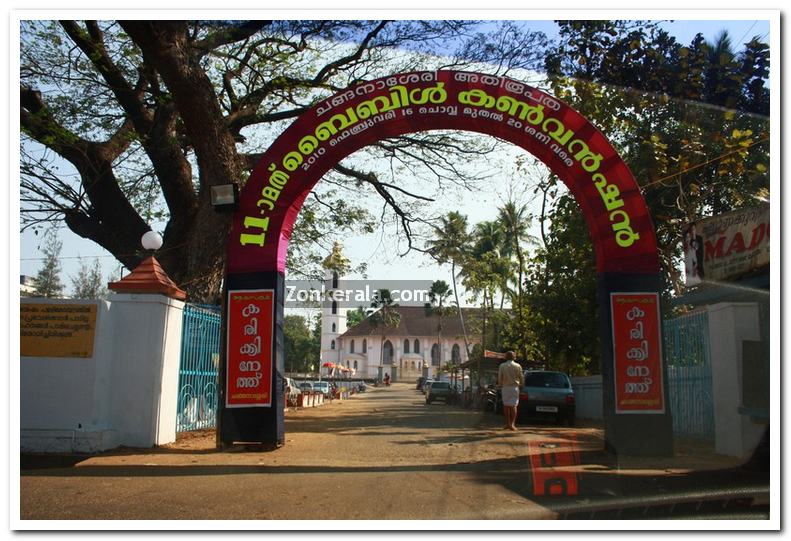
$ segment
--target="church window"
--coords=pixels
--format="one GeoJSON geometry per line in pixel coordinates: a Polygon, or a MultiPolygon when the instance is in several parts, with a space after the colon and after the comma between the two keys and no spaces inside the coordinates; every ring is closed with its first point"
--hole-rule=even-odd
{"type": "Polygon", "coordinates": [[[432,366],[439,367],[441,362],[440,355],[441,354],[440,350],[440,346],[436,343],[432,346],[431,353],[431,362],[432,366]]]}

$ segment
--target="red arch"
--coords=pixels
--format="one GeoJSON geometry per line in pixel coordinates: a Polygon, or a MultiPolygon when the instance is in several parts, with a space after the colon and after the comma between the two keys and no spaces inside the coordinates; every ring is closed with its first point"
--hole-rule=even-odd
{"type": "Polygon", "coordinates": [[[383,138],[436,129],[452,129],[474,131],[507,140],[536,156],[564,181],[578,202],[587,220],[595,250],[598,273],[654,274],[660,271],[654,228],[645,202],[629,169],[601,132],[571,107],[549,95],[515,80],[470,72],[439,71],[399,74],[355,86],[318,104],[302,115],[279,137],[259,161],[241,194],[228,245],[228,274],[267,271],[285,272],[285,257],[292,229],[303,202],[315,184],[327,171],[349,154],[383,138]]]}

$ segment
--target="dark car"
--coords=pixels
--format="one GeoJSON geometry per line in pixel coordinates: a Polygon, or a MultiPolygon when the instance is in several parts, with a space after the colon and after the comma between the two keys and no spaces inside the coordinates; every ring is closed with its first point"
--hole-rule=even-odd
{"type": "Polygon", "coordinates": [[[520,391],[518,409],[518,419],[533,418],[552,419],[559,424],[564,421],[572,427],[575,421],[575,403],[574,392],[569,378],[565,373],[552,371],[524,371],[524,384],[520,391]]]}
{"type": "Polygon", "coordinates": [[[441,399],[448,403],[453,392],[450,382],[438,381],[432,381],[426,392],[426,403],[429,404],[434,400],[441,399]]]}

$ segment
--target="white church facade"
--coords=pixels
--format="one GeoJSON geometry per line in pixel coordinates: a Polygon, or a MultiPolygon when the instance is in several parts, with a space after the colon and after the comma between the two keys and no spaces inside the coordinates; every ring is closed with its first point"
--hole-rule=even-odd
{"type": "MultiPolygon", "coordinates": [[[[376,327],[368,318],[348,329],[346,317],[347,309],[333,301],[322,306],[321,329],[321,366],[330,364],[348,369],[347,373],[357,378],[382,378],[388,374],[396,381],[414,382],[420,376],[437,377],[441,367],[451,362],[458,364],[468,361],[468,357],[459,314],[455,312],[442,317],[441,322],[438,315],[427,315],[424,306],[400,306],[395,309],[400,317],[399,325],[390,327],[376,327]]],[[[349,265],[341,253],[338,244],[324,263],[327,290],[342,289],[342,272],[349,265]]],[[[478,310],[472,309],[462,309],[465,315],[470,316],[478,310]]]]}
{"type": "Polygon", "coordinates": [[[337,342],[339,363],[343,366],[352,369],[356,376],[366,378],[382,377],[386,374],[394,375],[396,381],[413,381],[418,377],[424,375],[435,377],[439,375],[440,368],[451,362],[458,364],[468,361],[467,354],[458,314],[443,317],[441,334],[437,332],[439,324],[439,316],[426,316],[424,308],[419,306],[396,307],[400,317],[399,326],[386,328],[374,327],[368,318],[341,334],[337,342]]]}

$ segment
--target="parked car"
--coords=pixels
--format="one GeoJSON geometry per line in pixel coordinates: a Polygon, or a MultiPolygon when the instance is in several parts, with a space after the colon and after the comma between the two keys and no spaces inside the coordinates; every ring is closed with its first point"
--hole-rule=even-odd
{"type": "Polygon", "coordinates": [[[325,381],[317,381],[313,383],[313,390],[317,392],[322,392],[326,398],[330,398],[332,392],[331,387],[329,382],[325,381]]]}
{"type": "Polygon", "coordinates": [[[433,379],[426,379],[428,380],[424,381],[422,388],[422,391],[424,395],[428,392],[427,391],[430,386],[434,381],[433,379]]]}
{"type": "Polygon", "coordinates": [[[313,385],[310,381],[304,381],[298,384],[299,389],[303,392],[313,392],[313,385]]]}
{"type": "Polygon", "coordinates": [[[518,409],[518,419],[531,418],[553,418],[558,425],[564,421],[572,427],[575,421],[575,403],[574,392],[569,378],[565,373],[552,371],[524,371],[524,385],[520,390],[518,409]]]}
{"type": "Polygon", "coordinates": [[[449,382],[439,381],[432,381],[427,390],[426,397],[426,404],[431,404],[431,402],[438,399],[442,399],[447,404],[451,398],[452,392],[451,384],[449,382]]]}
{"type": "Polygon", "coordinates": [[[416,386],[415,390],[422,390],[424,384],[427,378],[422,376],[418,378],[417,377],[416,386]]]}

